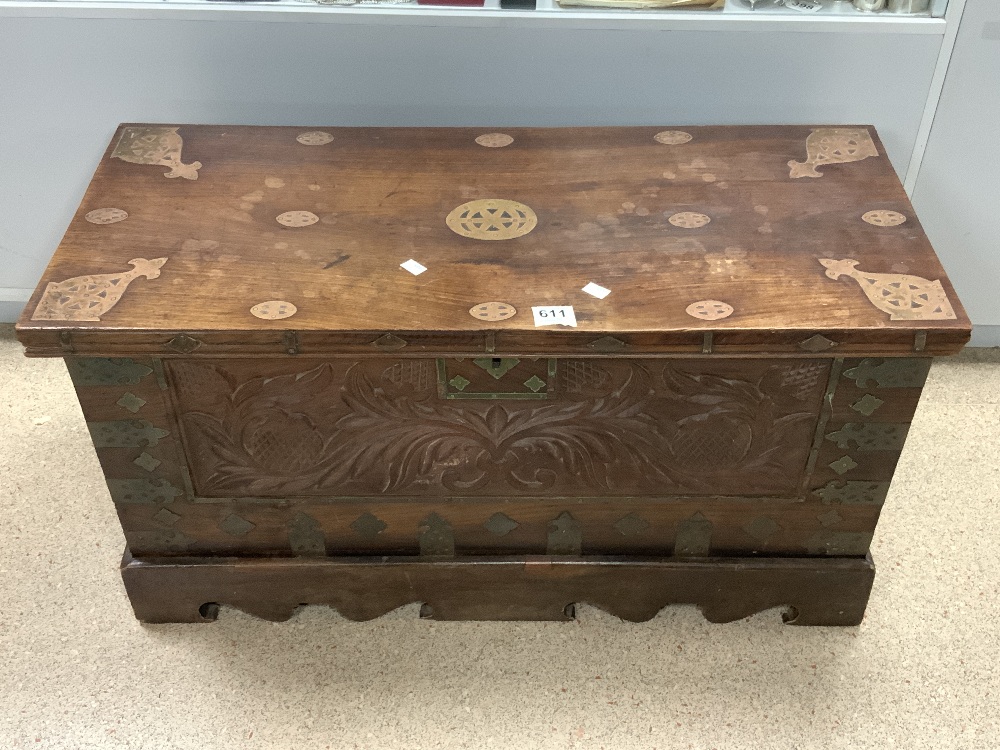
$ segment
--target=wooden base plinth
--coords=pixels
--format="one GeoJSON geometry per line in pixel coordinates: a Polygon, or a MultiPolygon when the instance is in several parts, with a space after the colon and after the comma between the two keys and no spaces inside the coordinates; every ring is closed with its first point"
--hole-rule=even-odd
{"type": "Polygon", "coordinates": [[[575,603],[586,603],[629,621],[646,621],[670,604],[696,604],[709,622],[730,622],[773,607],[786,607],[785,622],[798,625],[858,625],[863,617],[876,570],[871,558],[722,558],[678,559],[540,557],[431,559],[410,557],[368,558],[133,558],[127,551],[121,567],[124,583],[138,620],[149,623],[214,621],[220,605],[230,606],[271,621],[286,621],[300,605],[328,605],[350,620],[371,620],[409,603],[423,603],[422,616],[440,620],[572,620],[575,603]]]}

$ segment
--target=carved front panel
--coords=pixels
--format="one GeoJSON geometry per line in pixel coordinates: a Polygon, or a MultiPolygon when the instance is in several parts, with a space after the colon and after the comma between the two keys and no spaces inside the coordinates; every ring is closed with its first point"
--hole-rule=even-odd
{"type": "Polygon", "coordinates": [[[538,359],[321,361],[293,360],[174,361],[167,364],[196,495],[204,497],[536,496],[799,495],[829,372],[829,361],[769,361],[538,359]]]}

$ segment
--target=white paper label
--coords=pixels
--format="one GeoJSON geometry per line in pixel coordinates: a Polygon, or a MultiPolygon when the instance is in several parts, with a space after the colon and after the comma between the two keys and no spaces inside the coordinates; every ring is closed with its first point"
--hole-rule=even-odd
{"type": "Polygon", "coordinates": [[[414,275],[418,275],[426,271],[428,269],[417,261],[413,259],[410,259],[400,264],[401,267],[414,275]]]}
{"type": "Polygon", "coordinates": [[[817,12],[822,9],[822,5],[816,0],[784,0],[785,7],[802,12],[817,12]]]}
{"type": "Polygon", "coordinates": [[[599,299],[603,299],[608,296],[612,291],[593,282],[591,282],[581,289],[583,291],[599,299]]]}
{"type": "Polygon", "coordinates": [[[577,323],[573,306],[533,306],[532,309],[535,326],[561,325],[573,327],[577,327],[577,323]]]}

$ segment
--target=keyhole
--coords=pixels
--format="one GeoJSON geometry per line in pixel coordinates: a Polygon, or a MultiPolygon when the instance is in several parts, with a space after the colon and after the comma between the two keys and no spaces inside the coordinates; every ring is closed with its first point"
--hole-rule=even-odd
{"type": "Polygon", "coordinates": [[[499,369],[501,366],[501,358],[493,358],[492,361],[492,368],[495,369],[499,369]]]}

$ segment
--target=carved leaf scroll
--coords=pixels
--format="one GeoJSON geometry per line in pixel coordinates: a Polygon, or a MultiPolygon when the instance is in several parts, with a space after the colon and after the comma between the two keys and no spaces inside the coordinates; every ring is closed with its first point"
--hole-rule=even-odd
{"type": "MultiPolygon", "coordinates": [[[[802,448],[815,426],[816,411],[787,392],[779,367],[757,366],[754,379],[685,372],[684,368],[624,361],[605,364],[582,391],[549,401],[450,401],[441,399],[431,378],[401,378],[383,361],[320,364],[304,371],[289,371],[293,365],[271,364],[276,373],[250,379],[230,372],[223,363],[171,362],[170,377],[181,385],[182,415],[197,491],[212,496],[287,496],[296,494],[362,496],[411,493],[528,495],[548,490],[589,491],[620,495],[689,492],[711,495],[722,477],[741,482],[741,492],[770,493],[792,491],[805,460],[802,448]]],[[[811,400],[818,405],[823,383],[818,382],[811,400]]]]}

